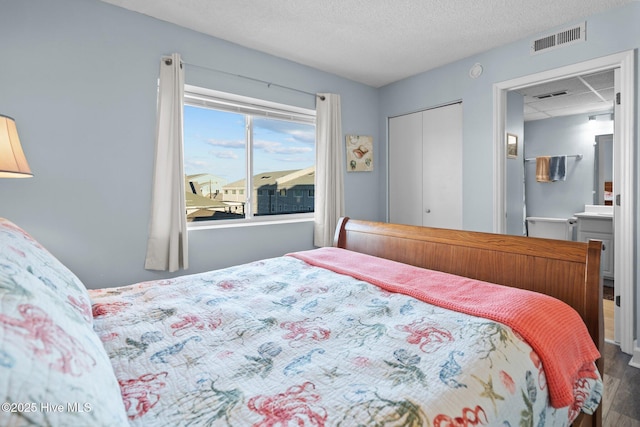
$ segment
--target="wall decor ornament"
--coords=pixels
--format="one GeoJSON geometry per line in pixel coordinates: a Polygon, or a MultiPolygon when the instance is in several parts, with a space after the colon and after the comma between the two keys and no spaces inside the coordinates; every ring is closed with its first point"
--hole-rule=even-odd
{"type": "Polygon", "coordinates": [[[354,172],[373,171],[373,136],[351,135],[347,135],[346,138],[347,166],[347,172],[354,172]]]}

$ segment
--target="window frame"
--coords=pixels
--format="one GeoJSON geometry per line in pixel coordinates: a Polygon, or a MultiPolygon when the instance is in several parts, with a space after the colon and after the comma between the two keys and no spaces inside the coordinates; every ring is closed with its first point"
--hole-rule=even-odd
{"type": "Polygon", "coordinates": [[[184,89],[184,106],[213,109],[246,115],[246,139],[247,143],[246,156],[246,171],[244,192],[247,196],[247,202],[245,212],[245,218],[187,222],[187,229],[192,230],[212,228],[224,228],[279,223],[307,222],[315,220],[315,210],[310,212],[267,215],[253,215],[253,204],[258,202],[253,200],[253,179],[255,174],[253,170],[253,146],[252,123],[253,117],[260,117],[284,120],[316,126],[316,114],[315,110],[258,99],[185,84],[184,89]]]}

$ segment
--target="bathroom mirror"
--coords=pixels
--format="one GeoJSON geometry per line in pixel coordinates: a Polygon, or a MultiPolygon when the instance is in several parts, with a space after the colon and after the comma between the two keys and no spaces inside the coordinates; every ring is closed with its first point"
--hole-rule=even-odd
{"type": "Polygon", "coordinates": [[[596,135],[594,148],[595,152],[594,159],[594,193],[593,204],[598,205],[612,204],[613,194],[605,191],[605,186],[609,186],[613,181],[613,134],[596,135]]]}

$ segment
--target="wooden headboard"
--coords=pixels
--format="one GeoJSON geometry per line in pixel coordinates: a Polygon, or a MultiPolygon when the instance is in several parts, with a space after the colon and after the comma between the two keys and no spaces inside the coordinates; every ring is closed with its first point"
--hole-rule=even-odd
{"type": "MultiPolygon", "coordinates": [[[[401,262],[412,265],[508,286],[540,292],[562,300],[574,308],[582,317],[598,349],[603,353],[604,339],[604,325],[602,303],[602,284],[600,273],[601,242],[593,240],[587,243],[526,237],[373,222],[340,218],[334,239],[334,246],[401,262]]],[[[595,426],[601,424],[601,408],[588,422],[595,426]]],[[[603,357],[597,363],[599,371],[603,373],[603,357]]]]}

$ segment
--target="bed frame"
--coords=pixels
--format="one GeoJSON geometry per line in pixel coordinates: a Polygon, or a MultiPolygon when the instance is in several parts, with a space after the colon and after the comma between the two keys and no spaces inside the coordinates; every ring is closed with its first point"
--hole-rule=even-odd
{"type": "MultiPolygon", "coordinates": [[[[334,246],[401,262],[412,265],[508,286],[540,292],[562,300],[574,308],[582,317],[594,342],[602,355],[604,343],[604,326],[600,269],[601,241],[592,240],[586,243],[456,230],[403,225],[355,220],[344,217],[339,220],[334,239],[334,246]]],[[[593,416],[581,415],[573,425],[602,426],[602,403],[593,416]]],[[[597,362],[598,371],[603,374],[603,356],[597,362]]]]}

